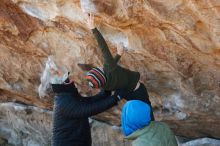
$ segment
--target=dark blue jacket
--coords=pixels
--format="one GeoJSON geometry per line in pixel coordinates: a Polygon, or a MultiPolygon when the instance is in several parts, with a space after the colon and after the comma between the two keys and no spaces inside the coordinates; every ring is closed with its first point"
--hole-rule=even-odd
{"type": "Polygon", "coordinates": [[[149,97],[148,92],[144,84],[142,83],[141,83],[139,88],[132,92],[130,92],[130,94],[126,97],[124,98],[128,101],[133,100],[138,100],[142,101],[146,103],[150,106],[151,110],[151,119],[152,121],[156,120],[154,118],[153,111],[149,97]]]}
{"type": "Polygon", "coordinates": [[[91,137],[90,126],[88,121],[88,117],[95,115],[104,111],[110,108],[115,105],[117,105],[118,99],[116,96],[110,96],[110,92],[100,92],[99,94],[92,97],[81,97],[73,83],[69,85],[52,85],[53,90],[56,94],[54,101],[53,127],[52,146],[91,146],[91,137]]]}

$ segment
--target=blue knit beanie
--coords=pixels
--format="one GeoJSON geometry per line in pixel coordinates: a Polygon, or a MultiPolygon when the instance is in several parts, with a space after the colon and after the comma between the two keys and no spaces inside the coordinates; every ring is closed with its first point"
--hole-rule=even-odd
{"type": "Polygon", "coordinates": [[[150,112],[151,114],[151,109],[149,105],[139,100],[129,100],[124,106],[122,110],[122,127],[123,133],[127,136],[131,134],[137,130],[142,128],[150,124],[151,119],[150,112]]]}

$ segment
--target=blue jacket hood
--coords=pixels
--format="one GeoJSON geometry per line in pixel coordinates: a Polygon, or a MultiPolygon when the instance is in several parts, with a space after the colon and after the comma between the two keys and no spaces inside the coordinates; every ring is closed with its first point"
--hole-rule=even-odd
{"type": "Polygon", "coordinates": [[[151,119],[150,112],[151,114],[151,109],[149,105],[139,100],[130,100],[132,101],[128,101],[124,106],[122,110],[122,127],[123,133],[127,136],[131,134],[137,130],[143,128],[148,125],[150,124],[151,119]]]}

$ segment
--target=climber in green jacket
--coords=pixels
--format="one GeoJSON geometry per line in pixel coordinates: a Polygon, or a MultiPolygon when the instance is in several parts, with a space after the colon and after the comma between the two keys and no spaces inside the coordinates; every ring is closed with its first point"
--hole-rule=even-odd
{"type": "MultiPolygon", "coordinates": [[[[91,69],[87,74],[86,79],[88,80],[89,84],[92,88],[102,88],[105,90],[112,90],[121,89],[125,90],[130,91],[130,92],[129,96],[125,97],[126,100],[140,100],[145,102],[151,106],[151,102],[150,102],[147,90],[143,83],[139,83],[140,77],[140,73],[138,72],[132,71],[128,69],[122,67],[117,64],[120,58],[123,53],[123,47],[120,45],[118,45],[117,50],[118,54],[114,57],[112,55],[109,49],[105,40],[101,34],[95,26],[94,21],[94,16],[89,14],[88,19],[88,26],[92,31],[98,43],[100,50],[101,48],[102,55],[104,59],[104,63],[103,67],[99,67],[91,69]]],[[[153,111],[151,114],[153,120],[153,111]]]]}
{"type": "Polygon", "coordinates": [[[124,106],[122,110],[122,120],[121,118],[122,124],[122,129],[124,134],[128,140],[132,140],[132,146],[177,146],[177,142],[174,135],[168,125],[163,122],[153,121],[151,121],[151,117],[150,112],[151,109],[149,105],[139,100],[132,100],[127,102],[124,106]]]}
{"type": "Polygon", "coordinates": [[[140,85],[139,81],[140,77],[140,73],[138,72],[132,71],[128,69],[122,67],[117,64],[123,53],[123,47],[119,45],[118,46],[118,53],[114,58],[112,55],[105,40],[101,34],[95,26],[94,21],[94,16],[90,15],[88,19],[88,26],[92,31],[98,43],[99,47],[101,50],[104,61],[104,63],[103,68],[95,68],[89,71],[86,78],[89,82],[89,85],[94,88],[103,88],[106,90],[121,89],[125,89],[131,91],[137,89],[140,85]]]}

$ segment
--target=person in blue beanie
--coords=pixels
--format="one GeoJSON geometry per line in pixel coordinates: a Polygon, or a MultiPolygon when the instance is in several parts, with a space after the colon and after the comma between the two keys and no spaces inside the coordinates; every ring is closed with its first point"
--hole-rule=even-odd
{"type": "Polygon", "coordinates": [[[167,124],[157,121],[152,121],[151,118],[151,107],[147,104],[139,100],[130,100],[123,106],[122,113],[122,120],[121,118],[122,124],[122,129],[126,139],[131,140],[132,140],[132,146],[177,146],[177,142],[173,133],[167,124]]]}

